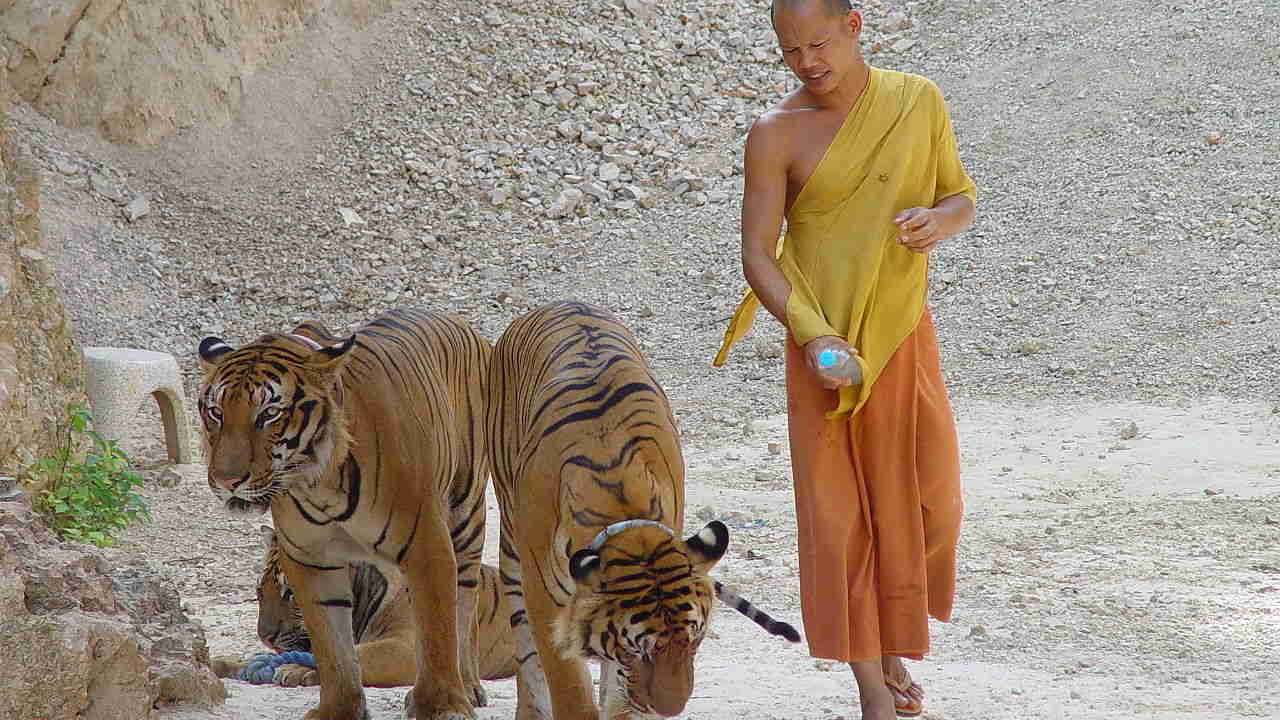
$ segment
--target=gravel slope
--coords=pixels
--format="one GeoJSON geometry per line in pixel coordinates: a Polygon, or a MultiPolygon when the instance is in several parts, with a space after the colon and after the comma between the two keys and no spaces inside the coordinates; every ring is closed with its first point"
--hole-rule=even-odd
{"type": "MultiPolygon", "coordinates": [[[[936,717],[971,717],[974,703],[1051,717],[1196,717],[1225,708],[1244,716],[1280,717],[1280,706],[1253,690],[1280,672],[1262,640],[1280,630],[1274,594],[1280,491],[1277,456],[1280,361],[1280,112],[1280,15],[1271,1],[958,2],[868,3],[867,57],[876,65],[925,73],[941,86],[951,106],[963,158],[979,187],[979,221],[933,256],[932,291],[945,368],[961,422],[970,508],[960,600],[966,622],[940,628],[938,679],[982,686],[953,689],[936,717]],[[1172,606],[1137,612],[1134,587],[1162,602],[1157,580],[1177,585],[1172,606]],[[1077,697],[1043,689],[1065,681],[1077,697]]],[[[238,343],[309,317],[346,329],[391,305],[410,304],[461,312],[494,339],[517,312],[570,295],[612,308],[638,332],[679,414],[691,460],[691,509],[733,507],[770,527],[761,537],[744,530],[742,549],[723,570],[797,620],[783,409],[779,326],[765,316],[722,370],[708,364],[742,288],[737,233],[741,143],[752,119],[794,83],[775,55],[764,2],[578,3],[557,0],[531,5],[429,1],[401,3],[368,32],[333,46],[302,43],[270,72],[245,81],[245,112],[236,127],[197,131],[147,150],[114,148],[22,112],[16,122],[46,163],[45,230],[60,248],[67,305],[84,344],[143,347],[178,354],[194,389],[194,346],[207,333],[238,343]],[[150,197],[151,214],[129,224],[119,206],[140,193],[150,197]],[[318,73],[333,79],[320,98],[302,91],[318,73]],[[748,547],[779,560],[762,568],[744,555],[748,547]]],[[[252,642],[251,563],[217,552],[173,571],[204,618],[226,631],[223,650],[252,642]]],[[[185,557],[193,538],[234,547],[235,528],[215,513],[193,465],[179,491],[154,490],[160,520],[136,534],[135,546],[164,560],[185,557]]],[[[760,716],[825,718],[847,711],[847,677],[827,672],[760,716]]],[[[744,652],[774,652],[744,632],[731,636],[744,652]]],[[[282,718],[307,703],[267,693],[282,718]]],[[[810,662],[786,658],[775,672],[804,673],[810,662]]],[[[732,681],[716,697],[735,707],[732,681]]]]}

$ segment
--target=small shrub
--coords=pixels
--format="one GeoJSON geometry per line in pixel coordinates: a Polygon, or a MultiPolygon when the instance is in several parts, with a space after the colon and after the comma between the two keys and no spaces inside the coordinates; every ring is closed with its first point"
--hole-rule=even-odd
{"type": "Polygon", "coordinates": [[[132,523],[150,517],[143,498],[134,491],[143,483],[141,477],[130,470],[127,455],[112,441],[108,441],[90,427],[92,418],[85,408],[74,405],[69,407],[69,420],[60,433],[64,439],[52,456],[39,459],[29,471],[34,486],[41,488],[33,498],[33,505],[46,519],[51,528],[64,539],[86,542],[102,547],[114,545],[115,535],[132,523]],[[87,447],[83,457],[77,460],[78,448],[87,447]]]}

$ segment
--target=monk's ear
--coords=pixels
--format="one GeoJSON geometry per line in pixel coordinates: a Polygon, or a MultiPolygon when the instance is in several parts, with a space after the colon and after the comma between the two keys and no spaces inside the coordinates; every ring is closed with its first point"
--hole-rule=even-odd
{"type": "Polygon", "coordinates": [[[855,40],[859,37],[863,27],[863,19],[859,11],[851,9],[847,13],[845,17],[845,24],[849,29],[855,40]]]}
{"type": "Polygon", "coordinates": [[[694,566],[695,571],[707,572],[721,559],[726,552],[729,540],[729,533],[727,527],[721,522],[716,520],[710,522],[696,534],[690,537],[685,541],[689,551],[690,558],[694,566]]]}

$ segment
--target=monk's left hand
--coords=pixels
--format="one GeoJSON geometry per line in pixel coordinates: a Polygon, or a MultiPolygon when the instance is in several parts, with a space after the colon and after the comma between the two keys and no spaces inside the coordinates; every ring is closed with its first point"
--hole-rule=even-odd
{"type": "Polygon", "coordinates": [[[894,217],[893,222],[900,230],[897,241],[912,252],[926,253],[933,249],[943,237],[937,220],[934,216],[935,210],[928,208],[914,207],[902,211],[894,217]]]}

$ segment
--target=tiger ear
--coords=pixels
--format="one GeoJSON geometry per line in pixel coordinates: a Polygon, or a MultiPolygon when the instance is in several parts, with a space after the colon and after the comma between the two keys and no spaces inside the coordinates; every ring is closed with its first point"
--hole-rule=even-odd
{"type": "Polygon", "coordinates": [[[729,539],[729,534],[726,524],[714,519],[696,534],[688,538],[685,542],[696,570],[704,572],[709,571],[723,556],[727,550],[729,539]]]}
{"type": "Polygon", "coordinates": [[[333,371],[339,369],[345,362],[347,353],[354,345],[356,336],[352,335],[336,344],[321,347],[313,353],[312,358],[320,370],[333,371]]]}
{"type": "Polygon", "coordinates": [[[601,559],[598,552],[588,548],[577,551],[570,559],[570,574],[576,582],[581,583],[589,580],[599,570],[601,559]]]}
{"type": "Polygon", "coordinates": [[[219,338],[212,335],[203,339],[198,345],[198,355],[202,369],[207,372],[218,366],[221,362],[220,358],[236,349],[219,338]]]}
{"type": "Polygon", "coordinates": [[[275,543],[275,533],[272,526],[263,524],[259,529],[261,542],[265,551],[270,551],[275,543]]]}

